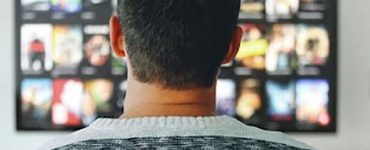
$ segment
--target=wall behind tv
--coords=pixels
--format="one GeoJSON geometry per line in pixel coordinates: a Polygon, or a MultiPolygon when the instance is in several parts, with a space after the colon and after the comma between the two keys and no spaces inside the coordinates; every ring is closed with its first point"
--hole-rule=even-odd
{"type": "MultiPolygon", "coordinates": [[[[296,138],[313,146],[319,149],[325,150],[334,149],[340,150],[357,149],[370,149],[368,142],[370,138],[370,62],[370,20],[365,17],[370,15],[370,1],[366,0],[339,0],[339,33],[340,37],[339,42],[339,82],[338,101],[339,105],[338,110],[338,130],[337,134],[291,134],[296,138]]],[[[16,132],[15,127],[14,81],[15,79],[14,68],[14,36],[13,32],[14,28],[14,10],[13,1],[9,0],[0,0],[1,7],[0,10],[0,104],[0,149],[35,149],[49,140],[57,136],[69,134],[66,132],[16,132]]]]}

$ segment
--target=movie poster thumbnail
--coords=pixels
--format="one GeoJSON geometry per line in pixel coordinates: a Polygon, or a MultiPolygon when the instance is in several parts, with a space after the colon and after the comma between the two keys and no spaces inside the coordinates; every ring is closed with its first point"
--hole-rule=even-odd
{"type": "Polygon", "coordinates": [[[290,121],[294,119],[295,109],[295,97],[294,82],[292,81],[276,81],[270,80],[266,82],[266,93],[268,105],[267,111],[270,119],[276,121],[290,121]]]}
{"type": "Polygon", "coordinates": [[[108,25],[86,25],[84,28],[84,41],[83,50],[84,56],[83,60],[81,64],[81,68],[82,74],[87,75],[91,75],[95,74],[99,72],[100,74],[105,73],[109,73],[109,62],[111,54],[110,44],[109,39],[109,29],[108,25]]]}
{"type": "Polygon", "coordinates": [[[40,18],[44,18],[48,16],[49,15],[50,7],[49,0],[21,0],[22,14],[22,19],[29,20],[34,20],[40,18]]]}
{"type": "Polygon", "coordinates": [[[229,79],[219,79],[217,83],[216,90],[216,111],[217,115],[223,115],[234,116],[235,114],[235,108],[236,88],[236,84],[233,80],[229,79]]]}
{"type": "Polygon", "coordinates": [[[300,5],[298,17],[300,19],[315,19],[320,20],[325,18],[325,11],[327,10],[326,6],[327,7],[325,3],[326,3],[326,0],[300,0],[300,5]]]}
{"type": "Polygon", "coordinates": [[[265,5],[264,0],[241,0],[241,5],[239,17],[241,19],[263,19],[265,12],[264,14],[265,9],[265,5]]]}
{"type": "Polygon", "coordinates": [[[21,51],[20,55],[21,61],[21,70],[26,74],[40,74],[51,71],[53,67],[52,56],[52,47],[51,43],[53,26],[49,24],[26,24],[21,27],[21,51]]]}
{"type": "Polygon", "coordinates": [[[22,9],[23,11],[36,12],[46,12],[50,10],[49,0],[21,0],[22,9]]]}
{"type": "Polygon", "coordinates": [[[329,84],[327,80],[315,79],[310,80],[306,79],[297,81],[296,90],[297,97],[296,100],[297,101],[296,118],[300,127],[305,127],[309,128],[314,126],[327,127],[331,122],[331,117],[329,113],[328,107],[329,103],[329,84]]]}
{"type": "MultiPolygon", "coordinates": [[[[52,110],[52,123],[55,125],[60,126],[77,127],[82,126],[83,107],[84,99],[84,85],[82,81],[78,79],[57,79],[59,80],[54,80],[53,85],[53,93],[54,93],[53,97],[52,110]]],[[[92,107],[92,101],[89,107],[92,107]]],[[[90,110],[93,111],[95,110],[90,110]]]]}
{"type": "Polygon", "coordinates": [[[299,67],[316,66],[322,66],[326,64],[330,54],[330,43],[329,36],[328,32],[324,26],[306,25],[298,25],[297,28],[298,28],[297,37],[297,45],[296,52],[298,56],[299,67]]]}
{"type": "Polygon", "coordinates": [[[240,26],[243,30],[243,35],[239,51],[237,55],[236,56],[236,60],[243,66],[250,69],[263,70],[265,69],[265,55],[269,45],[268,38],[267,40],[266,33],[267,29],[265,25],[247,24],[240,25],[240,26]]]}
{"type": "Polygon", "coordinates": [[[291,74],[291,72],[295,67],[296,69],[296,57],[295,53],[296,43],[296,26],[292,24],[274,24],[270,29],[268,35],[269,33],[269,44],[266,55],[266,71],[271,74],[271,73],[284,74],[291,74]]]}
{"type": "Polygon", "coordinates": [[[81,10],[82,10],[82,1],[84,0],[50,0],[51,10],[52,14],[52,18],[56,20],[60,20],[74,18],[79,18],[81,10]]]}
{"type": "Polygon", "coordinates": [[[112,81],[107,79],[95,79],[93,80],[89,80],[85,82],[84,83],[84,93],[82,105],[82,120],[84,125],[87,125],[93,122],[97,117],[98,116],[105,116],[110,117],[106,114],[111,114],[113,109],[113,98],[114,86],[112,81]]]}
{"type": "Polygon", "coordinates": [[[297,15],[299,8],[299,0],[266,0],[265,7],[266,16],[268,20],[287,19],[291,19],[297,15]]]}
{"type": "Polygon", "coordinates": [[[52,90],[52,81],[49,79],[26,79],[21,82],[21,107],[22,117],[23,126],[30,126],[35,127],[35,126],[43,128],[43,127],[47,128],[50,124],[50,112],[51,108],[53,91],[52,90]]]}
{"type": "Polygon", "coordinates": [[[95,23],[99,22],[104,23],[110,22],[109,21],[109,19],[112,14],[113,11],[112,4],[111,0],[84,0],[83,2],[82,0],[83,6],[83,10],[81,16],[82,19],[87,20],[93,21],[95,23]]]}
{"type": "Polygon", "coordinates": [[[238,95],[239,95],[236,101],[236,115],[245,122],[256,124],[261,123],[261,118],[263,113],[262,110],[263,105],[263,100],[261,90],[262,84],[259,80],[255,79],[248,79],[241,81],[238,95]]]}
{"type": "Polygon", "coordinates": [[[54,25],[53,38],[53,60],[55,67],[53,71],[53,73],[58,75],[69,74],[76,74],[78,71],[79,65],[83,58],[83,53],[82,38],[83,38],[81,26],[77,25],[56,25],[55,27],[54,25]]]}

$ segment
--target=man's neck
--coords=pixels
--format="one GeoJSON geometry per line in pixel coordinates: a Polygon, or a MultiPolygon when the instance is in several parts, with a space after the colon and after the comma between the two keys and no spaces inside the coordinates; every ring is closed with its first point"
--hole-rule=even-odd
{"type": "Polygon", "coordinates": [[[151,84],[147,84],[139,82],[135,80],[128,80],[128,88],[125,101],[125,107],[124,111],[123,118],[153,117],[166,116],[190,116],[194,117],[203,116],[215,116],[215,85],[211,88],[204,88],[185,90],[174,90],[162,88],[161,86],[151,84]]]}

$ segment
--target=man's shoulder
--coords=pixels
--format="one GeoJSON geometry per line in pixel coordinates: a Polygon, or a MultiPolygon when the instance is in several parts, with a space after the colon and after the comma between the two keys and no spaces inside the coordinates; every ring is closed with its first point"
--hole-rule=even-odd
{"type": "Polygon", "coordinates": [[[240,122],[233,118],[231,119],[235,120],[233,122],[233,126],[229,128],[224,129],[227,130],[222,133],[222,134],[231,135],[234,137],[242,139],[254,140],[258,143],[263,144],[267,144],[264,146],[276,146],[280,147],[282,146],[286,146],[286,150],[291,148],[296,149],[307,149],[311,150],[316,149],[291,137],[284,133],[277,131],[270,131],[261,129],[257,127],[246,125],[245,124],[240,122]],[[230,134],[226,133],[225,132],[230,132],[228,133],[230,134]]]}
{"type": "Polygon", "coordinates": [[[79,146],[79,148],[88,147],[92,145],[97,146],[125,146],[125,147],[145,145],[154,147],[169,144],[168,146],[193,146],[198,144],[198,146],[217,146],[213,148],[227,148],[221,146],[226,146],[244,148],[248,149],[248,147],[240,147],[241,145],[236,143],[244,143],[243,145],[252,145],[256,147],[274,147],[274,149],[315,149],[280,132],[267,131],[254,127],[245,125],[232,118],[226,117],[200,118],[166,117],[167,118],[148,118],[132,120],[102,119],[98,120],[88,127],[65,137],[59,138],[52,141],[40,149],[68,148],[79,146]],[[217,143],[223,143],[222,145],[217,143]]]}
{"type": "Polygon", "coordinates": [[[91,139],[92,137],[92,135],[88,133],[91,133],[91,131],[88,127],[86,128],[79,130],[67,135],[57,137],[49,141],[37,149],[40,150],[48,150],[53,149],[69,144],[79,142],[85,140],[91,139]]]}

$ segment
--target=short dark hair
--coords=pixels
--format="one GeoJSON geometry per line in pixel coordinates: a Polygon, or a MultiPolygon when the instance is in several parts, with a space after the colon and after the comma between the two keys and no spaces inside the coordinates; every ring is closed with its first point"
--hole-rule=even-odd
{"type": "Polygon", "coordinates": [[[166,88],[177,89],[186,89],[198,87],[210,87],[212,86],[219,71],[220,66],[227,54],[230,41],[236,28],[240,5],[240,0],[118,0],[117,14],[120,19],[125,37],[127,51],[131,64],[134,77],[141,82],[148,83],[158,83],[166,88]]]}

